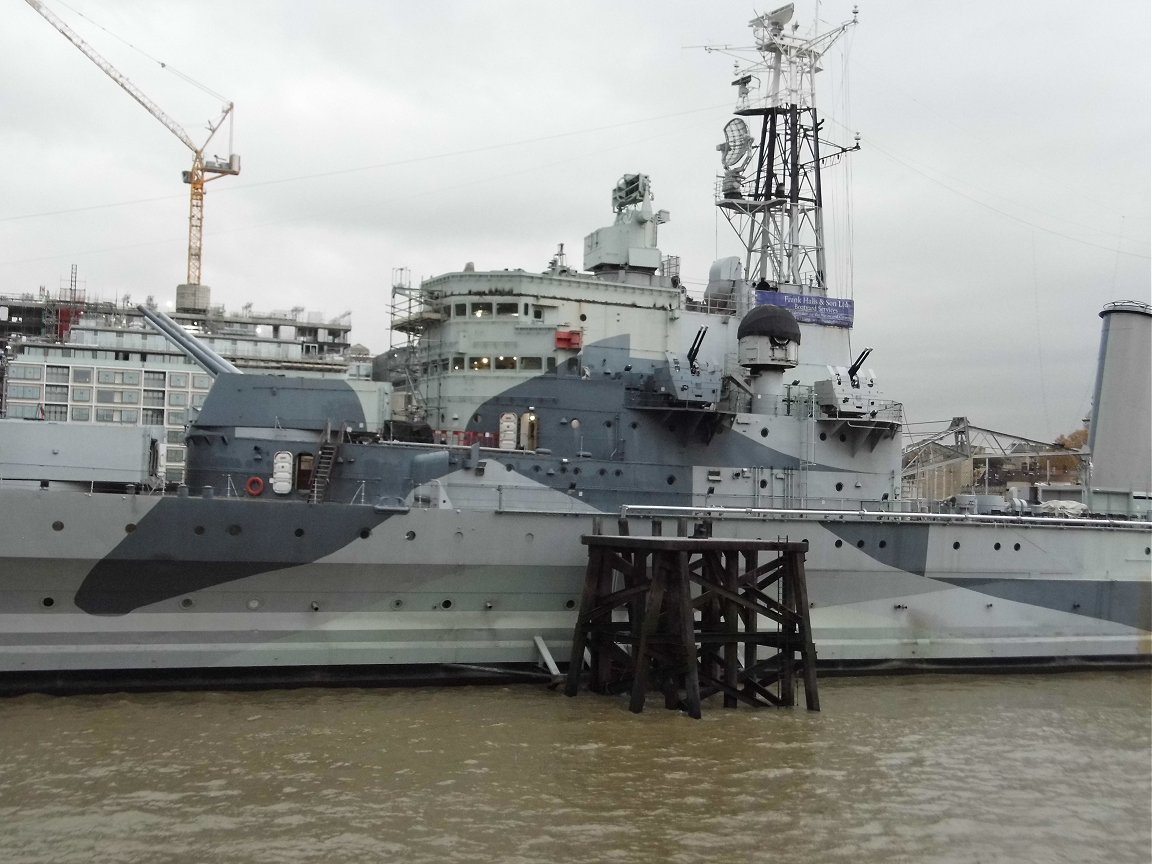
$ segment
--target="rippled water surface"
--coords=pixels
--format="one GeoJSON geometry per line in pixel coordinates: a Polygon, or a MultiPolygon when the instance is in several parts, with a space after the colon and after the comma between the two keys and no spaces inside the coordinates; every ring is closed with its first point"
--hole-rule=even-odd
{"type": "Polygon", "coordinates": [[[820,680],[822,711],[726,709],[709,702],[700,722],[666,710],[656,697],[642,715],[631,715],[622,700],[583,692],[574,700],[539,686],[390,690],[310,690],[61,697],[25,696],[0,700],[0,860],[7,862],[181,861],[262,862],[742,862],[1094,862],[1146,864],[1152,859],[1152,674],[1103,672],[1025,676],[930,676],[820,680]]]}

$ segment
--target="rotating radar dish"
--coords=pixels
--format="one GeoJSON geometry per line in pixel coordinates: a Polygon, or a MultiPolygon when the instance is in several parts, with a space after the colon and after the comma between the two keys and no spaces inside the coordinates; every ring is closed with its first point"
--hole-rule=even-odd
{"type": "Polygon", "coordinates": [[[725,168],[740,170],[746,165],[751,155],[752,141],[748,128],[744,121],[739,118],[733,118],[724,126],[725,141],[716,147],[721,153],[722,164],[725,168]]]}

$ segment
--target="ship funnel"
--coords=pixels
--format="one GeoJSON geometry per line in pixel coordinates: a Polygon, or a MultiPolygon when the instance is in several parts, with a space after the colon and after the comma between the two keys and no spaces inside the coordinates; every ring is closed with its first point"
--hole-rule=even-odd
{"type": "Polygon", "coordinates": [[[1148,444],[1152,437],[1152,305],[1133,301],[1109,303],[1100,314],[1103,321],[1089,439],[1092,461],[1091,485],[1094,510],[1116,513],[1147,513],[1152,492],[1152,453],[1148,444]]]}

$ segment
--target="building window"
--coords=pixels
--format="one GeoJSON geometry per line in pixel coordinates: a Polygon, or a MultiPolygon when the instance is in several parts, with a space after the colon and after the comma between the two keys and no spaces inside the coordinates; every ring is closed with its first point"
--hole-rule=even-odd
{"type": "Polygon", "coordinates": [[[72,387],[72,400],[79,402],[90,402],[92,397],[92,388],[88,387],[72,387]]]}
{"type": "Polygon", "coordinates": [[[518,304],[514,302],[510,303],[506,302],[496,303],[496,316],[518,316],[518,304]]]}
{"type": "Polygon", "coordinates": [[[168,395],[168,403],[170,406],[183,407],[188,405],[188,394],[184,392],[170,392],[168,395]]]}
{"type": "Polygon", "coordinates": [[[75,383],[87,384],[92,382],[92,368],[72,368],[72,381],[75,383]]]}
{"type": "Polygon", "coordinates": [[[9,386],[9,397],[15,399],[24,399],[39,400],[41,395],[41,387],[38,385],[19,385],[13,384],[9,386]]]}
{"type": "Polygon", "coordinates": [[[524,357],[520,359],[520,368],[524,370],[542,370],[542,358],[538,357],[524,357]]]}
{"type": "Polygon", "coordinates": [[[68,402],[68,386],[57,384],[46,384],[44,390],[44,397],[46,401],[57,402],[68,402]]]}
{"type": "Polygon", "coordinates": [[[34,404],[9,403],[7,414],[10,418],[33,419],[38,419],[40,416],[41,406],[34,404]]]}
{"type": "Polygon", "coordinates": [[[89,421],[91,408],[83,406],[76,406],[71,409],[71,417],[73,421],[89,421]]]}
{"type": "Polygon", "coordinates": [[[44,419],[58,422],[67,421],[68,409],[68,405],[46,405],[44,411],[44,419]]]}
{"type": "Polygon", "coordinates": [[[164,410],[155,408],[144,408],[142,411],[142,422],[146,425],[164,425],[164,410]]]}
{"type": "Polygon", "coordinates": [[[116,383],[116,374],[114,370],[105,369],[97,370],[97,383],[102,384],[112,384],[116,383]]]}
{"type": "Polygon", "coordinates": [[[169,411],[167,419],[168,425],[183,425],[186,421],[186,412],[182,410],[176,410],[172,411],[169,411]]]}
{"type": "Polygon", "coordinates": [[[451,369],[455,371],[461,371],[465,369],[465,357],[462,355],[455,355],[452,359],[451,369]]]}
{"type": "Polygon", "coordinates": [[[166,449],[166,462],[169,464],[180,464],[184,462],[185,457],[185,453],[183,448],[170,447],[166,449]]]}
{"type": "Polygon", "coordinates": [[[17,364],[13,364],[10,368],[8,374],[11,379],[33,380],[38,381],[42,379],[43,373],[43,367],[17,364]]]}
{"type": "Polygon", "coordinates": [[[473,371],[488,371],[491,365],[488,357],[469,357],[469,368],[473,371]]]}
{"type": "Polygon", "coordinates": [[[212,377],[208,375],[199,374],[192,377],[192,387],[196,389],[205,390],[210,389],[212,382],[212,377]]]}
{"type": "Polygon", "coordinates": [[[471,303],[471,312],[473,317],[491,317],[493,313],[492,308],[492,303],[488,302],[481,303],[471,303]]]}
{"type": "Polygon", "coordinates": [[[46,381],[57,383],[67,383],[69,379],[69,368],[66,366],[50,366],[46,366],[45,377],[46,381]]]}
{"type": "Polygon", "coordinates": [[[122,383],[131,386],[139,386],[141,381],[141,372],[134,370],[124,371],[122,377],[122,383]]]}
{"type": "Polygon", "coordinates": [[[147,387],[158,387],[163,388],[165,384],[165,373],[162,371],[145,371],[143,374],[143,384],[147,387]]]}
{"type": "Polygon", "coordinates": [[[467,317],[467,303],[457,303],[454,307],[454,315],[457,317],[467,317]]]}
{"type": "Polygon", "coordinates": [[[517,366],[517,358],[510,356],[496,356],[494,363],[494,368],[498,370],[515,370],[517,366]]]}
{"type": "Polygon", "coordinates": [[[142,404],[146,406],[155,406],[159,407],[164,405],[164,392],[161,390],[143,390],[142,404]]]}
{"type": "Polygon", "coordinates": [[[120,391],[108,389],[96,389],[96,402],[102,404],[114,404],[119,402],[121,395],[120,391]]]}
{"type": "Polygon", "coordinates": [[[101,423],[107,423],[116,422],[116,413],[113,409],[103,408],[97,408],[95,412],[95,421],[101,423]]]}
{"type": "Polygon", "coordinates": [[[169,385],[174,388],[186,388],[188,385],[188,374],[184,372],[171,372],[169,375],[169,385]]]}

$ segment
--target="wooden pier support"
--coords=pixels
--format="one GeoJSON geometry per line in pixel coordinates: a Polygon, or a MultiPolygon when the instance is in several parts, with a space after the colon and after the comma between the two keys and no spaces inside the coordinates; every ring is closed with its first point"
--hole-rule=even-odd
{"type": "Polygon", "coordinates": [[[760,706],[795,706],[797,677],[802,675],[807,709],[819,710],[815,665],[816,655],[810,628],[804,566],[807,543],[702,537],[628,536],[624,525],[619,536],[585,535],[580,539],[589,549],[586,577],[567,676],[566,693],[574,697],[579,686],[586,648],[590,657],[590,689],[602,693],[631,692],[630,710],[640,713],[650,687],[664,691],[666,708],[681,708],[695,718],[701,717],[701,700],[722,692],[724,707],[735,707],[740,702],[760,706]],[[761,628],[762,618],[775,623],[773,628],[761,628]],[[760,553],[777,553],[761,564],[760,553]]]}

